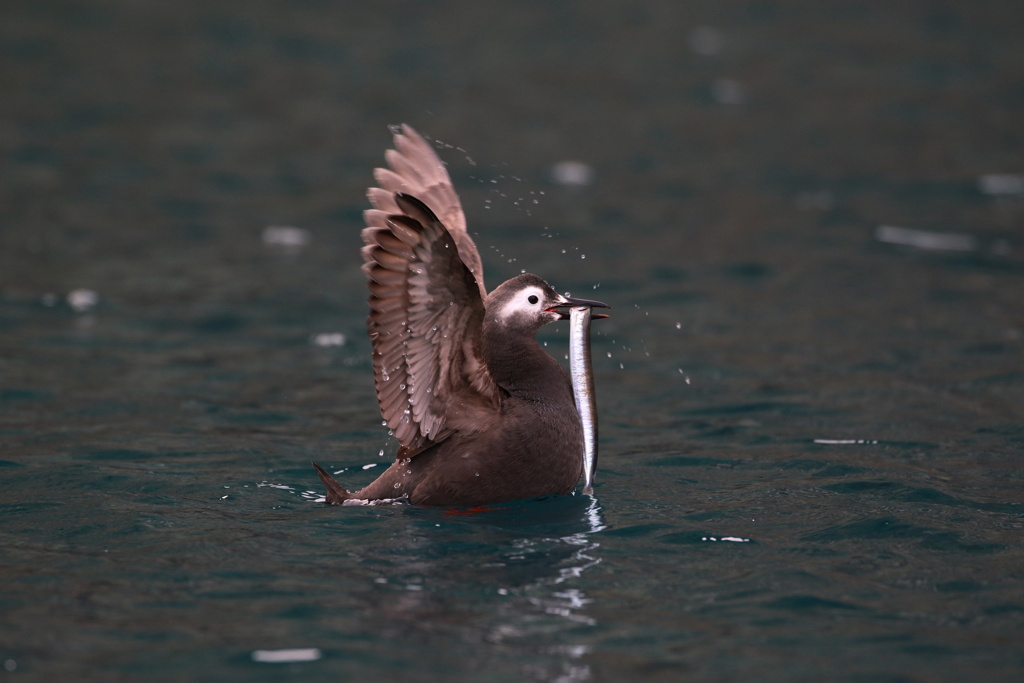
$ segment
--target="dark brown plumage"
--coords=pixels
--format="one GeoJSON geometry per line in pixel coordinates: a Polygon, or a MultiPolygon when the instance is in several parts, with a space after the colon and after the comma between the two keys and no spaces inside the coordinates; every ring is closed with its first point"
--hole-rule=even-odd
{"type": "Polygon", "coordinates": [[[370,291],[369,327],[378,400],[384,421],[400,443],[395,463],[370,485],[351,494],[315,463],[318,474],[328,488],[328,504],[407,497],[411,502],[432,505],[476,505],[572,491],[582,473],[582,431],[568,376],[559,363],[541,349],[533,337],[544,324],[567,317],[564,309],[573,305],[606,306],[599,302],[565,298],[534,274],[519,275],[486,294],[480,256],[467,230],[461,206],[443,164],[429,144],[407,125],[394,136],[395,148],[385,153],[388,167],[375,170],[377,185],[367,192],[373,208],[365,212],[363,260],[370,291]]]}

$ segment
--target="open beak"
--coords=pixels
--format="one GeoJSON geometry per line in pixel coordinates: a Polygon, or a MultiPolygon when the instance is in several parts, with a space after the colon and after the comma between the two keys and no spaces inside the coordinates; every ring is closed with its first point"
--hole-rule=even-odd
{"type": "MultiPolygon", "coordinates": [[[[565,300],[547,309],[549,311],[555,312],[559,314],[561,320],[569,319],[569,309],[577,307],[604,308],[610,310],[610,306],[602,302],[592,300],[573,298],[565,298],[565,300]]],[[[608,314],[598,313],[592,313],[592,318],[607,318],[608,314]]]]}

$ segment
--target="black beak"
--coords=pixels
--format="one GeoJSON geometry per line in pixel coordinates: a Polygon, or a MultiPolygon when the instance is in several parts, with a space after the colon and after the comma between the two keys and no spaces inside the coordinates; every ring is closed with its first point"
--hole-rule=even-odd
{"type": "MultiPolygon", "coordinates": [[[[556,312],[560,315],[560,319],[564,320],[569,318],[568,309],[578,307],[603,308],[610,310],[610,306],[602,302],[592,300],[573,298],[567,298],[566,301],[551,307],[547,310],[556,312]]],[[[608,314],[598,313],[593,313],[592,318],[607,318],[608,314]]]]}

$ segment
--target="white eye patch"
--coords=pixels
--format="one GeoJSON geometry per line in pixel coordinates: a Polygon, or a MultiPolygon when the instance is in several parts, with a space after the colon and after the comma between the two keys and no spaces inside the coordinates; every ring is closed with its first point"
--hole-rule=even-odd
{"type": "Polygon", "coordinates": [[[530,286],[516,292],[513,296],[501,306],[496,315],[497,320],[505,321],[516,315],[536,316],[543,312],[546,299],[546,294],[540,287],[530,286]]]}

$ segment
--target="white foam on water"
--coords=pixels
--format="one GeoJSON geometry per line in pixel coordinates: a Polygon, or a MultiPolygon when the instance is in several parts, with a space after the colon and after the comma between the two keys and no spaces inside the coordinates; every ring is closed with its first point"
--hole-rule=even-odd
{"type": "Polygon", "coordinates": [[[268,226],[263,231],[262,236],[262,240],[264,244],[289,248],[297,248],[307,246],[311,240],[310,233],[304,229],[292,226],[268,226]]]}
{"type": "Polygon", "coordinates": [[[940,233],[889,225],[880,225],[876,230],[875,235],[876,239],[881,242],[912,247],[924,250],[949,251],[973,251],[978,248],[977,239],[971,235],[955,233],[940,233]]]}
{"type": "Polygon", "coordinates": [[[580,161],[571,160],[567,160],[556,163],[551,169],[551,176],[556,183],[569,186],[584,186],[591,185],[594,181],[594,170],[590,165],[580,161]]]}
{"type": "Polygon", "coordinates": [[[978,177],[978,187],[981,192],[988,195],[1017,195],[1024,194],[1024,175],[1018,174],[986,174],[978,177]]]}
{"type": "Polygon", "coordinates": [[[311,343],[316,346],[323,347],[339,347],[344,345],[347,340],[345,334],[338,332],[333,333],[320,333],[311,337],[311,343]]]}
{"type": "Polygon", "coordinates": [[[322,651],[318,648],[299,648],[295,649],[261,650],[255,650],[251,653],[251,657],[254,662],[269,663],[291,663],[316,661],[322,658],[322,651]]]}
{"type": "Polygon", "coordinates": [[[257,487],[264,488],[262,487],[267,487],[281,490],[294,491],[294,487],[289,486],[281,484],[273,484],[265,481],[263,482],[257,483],[257,487]]]}
{"type": "Polygon", "coordinates": [[[869,445],[880,443],[876,440],[864,439],[814,439],[813,443],[819,444],[832,445],[867,444],[869,445]]]}
{"type": "Polygon", "coordinates": [[[96,306],[99,302],[99,294],[95,291],[87,289],[75,289],[68,293],[66,299],[69,306],[75,311],[79,313],[85,312],[96,306]]]}

